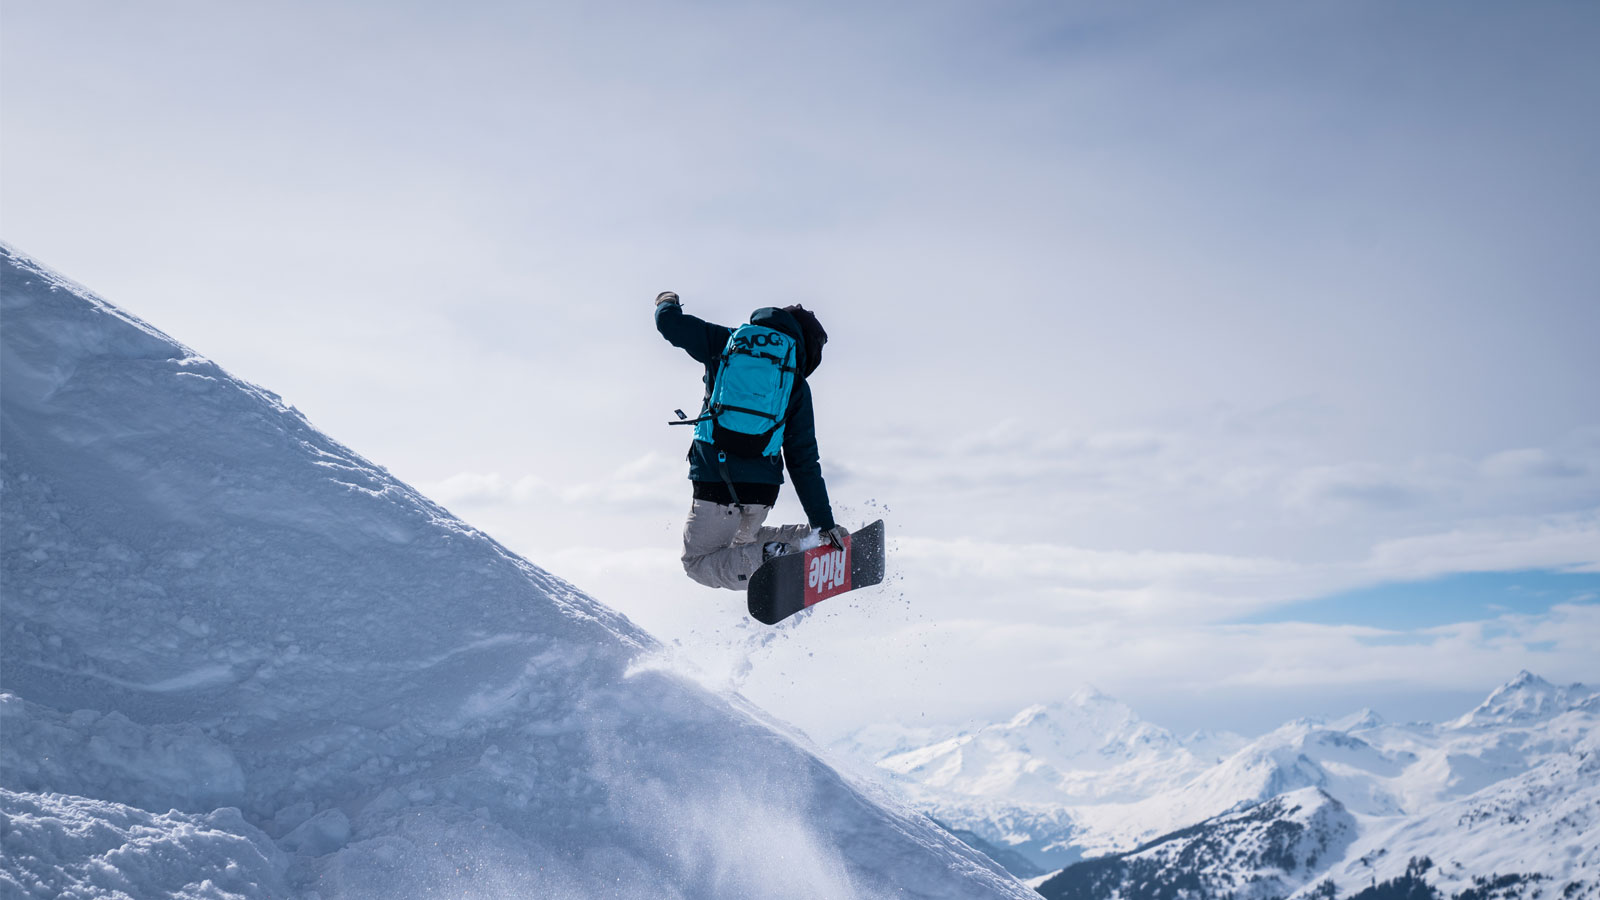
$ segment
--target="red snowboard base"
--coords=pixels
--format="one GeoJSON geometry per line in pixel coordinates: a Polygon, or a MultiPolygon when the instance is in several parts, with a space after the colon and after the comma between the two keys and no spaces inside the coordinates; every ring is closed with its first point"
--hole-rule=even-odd
{"type": "Polygon", "coordinates": [[[885,576],[884,521],[878,520],[851,534],[846,540],[844,550],[839,550],[826,543],[816,548],[775,558],[763,564],[752,576],[748,588],[748,609],[752,617],[768,625],[774,624],[824,599],[856,589],[881,583],[885,576]]]}

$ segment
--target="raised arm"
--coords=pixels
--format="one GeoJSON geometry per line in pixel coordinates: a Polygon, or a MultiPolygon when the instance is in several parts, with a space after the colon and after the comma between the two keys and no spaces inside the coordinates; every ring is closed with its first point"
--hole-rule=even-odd
{"type": "Polygon", "coordinates": [[[665,292],[656,299],[655,320],[657,329],[671,344],[684,350],[698,362],[709,365],[717,359],[727,343],[731,330],[726,327],[707,322],[683,311],[675,293],[665,292]]]}

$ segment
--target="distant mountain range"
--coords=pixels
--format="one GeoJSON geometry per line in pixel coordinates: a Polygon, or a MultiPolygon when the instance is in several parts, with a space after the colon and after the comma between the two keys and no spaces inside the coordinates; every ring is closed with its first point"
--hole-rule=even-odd
{"type": "Polygon", "coordinates": [[[1600,691],[1581,684],[1558,686],[1523,671],[1468,713],[1445,724],[1390,724],[1368,709],[1336,722],[1297,719],[1253,741],[1222,733],[1181,738],[1141,720],[1127,706],[1093,690],[1024,710],[1009,721],[917,744],[909,733],[890,741],[887,728],[844,740],[835,750],[867,755],[911,801],[1050,897],[1078,900],[1259,900],[1300,896],[1328,900],[1388,890],[1419,900],[1467,894],[1465,900],[1520,898],[1600,899],[1600,712],[1600,691]]]}
{"type": "Polygon", "coordinates": [[[1028,707],[1006,722],[916,748],[903,750],[878,761],[880,768],[934,789],[965,796],[1003,797],[1020,802],[1097,803],[1133,801],[1184,783],[1246,743],[1237,735],[1203,735],[1186,741],[1161,728],[1144,721],[1125,705],[1091,688],[1072,695],[1067,701],[1028,707]]]}

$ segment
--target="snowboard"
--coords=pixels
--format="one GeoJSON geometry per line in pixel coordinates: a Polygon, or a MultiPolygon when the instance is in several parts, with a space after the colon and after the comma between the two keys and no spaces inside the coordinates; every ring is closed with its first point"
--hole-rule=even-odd
{"type": "Polygon", "coordinates": [[[748,588],[748,609],[751,616],[764,624],[772,625],[829,597],[881,583],[885,576],[884,521],[878,520],[849,535],[842,551],[826,543],[819,547],[778,557],[764,563],[752,576],[748,588]]]}

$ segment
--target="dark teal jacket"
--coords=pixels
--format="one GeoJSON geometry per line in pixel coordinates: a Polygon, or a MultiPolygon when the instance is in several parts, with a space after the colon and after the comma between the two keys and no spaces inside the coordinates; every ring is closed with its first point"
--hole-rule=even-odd
{"type": "MultiPolygon", "coordinates": [[[[782,484],[785,464],[811,526],[825,530],[835,525],[821,470],[810,389],[805,378],[795,383],[786,417],[781,457],[745,457],[728,454],[729,477],[734,483],[782,484]]],[[[660,304],[654,314],[658,330],[668,341],[705,366],[704,381],[708,398],[716,376],[719,359],[733,330],[683,312],[677,304],[660,304]]],[[[692,442],[688,457],[690,463],[689,480],[704,482],[722,482],[714,446],[698,440],[692,442]]],[[[802,330],[792,315],[782,309],[764,308],[753,314],[751,322],[783,331],[801,342],[796,358],[805,359],[802,330]]]]}

